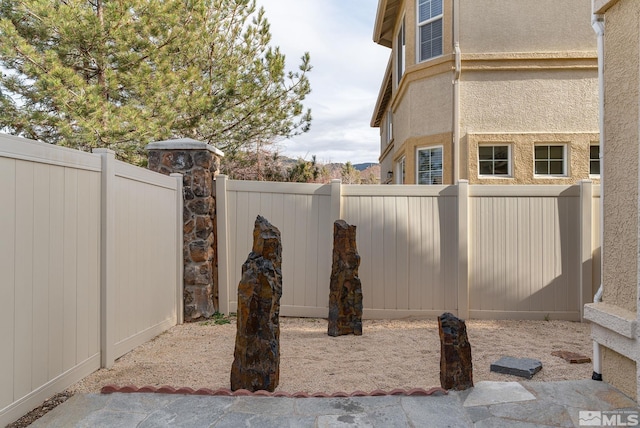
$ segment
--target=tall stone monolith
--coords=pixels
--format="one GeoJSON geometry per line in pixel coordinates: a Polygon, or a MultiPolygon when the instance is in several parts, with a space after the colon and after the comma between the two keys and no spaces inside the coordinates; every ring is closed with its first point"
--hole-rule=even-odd
{"type": "Polygon", "coordinates": [[[357,251],[356,238],[356,226],[350,225],[343,220],[337,220],[334,224],[334,236],[332,270],[330,281],[329,312],[328,321],[328,335],[335,336],[350,334],[362,335],[362,310],[363,312],[361,282],[358,276],[358,270],[360,262],[360,257],[357,251]]]}
{"type": "Polygon", "coordinates": [[[466,325],[464,321],[447,312],[438,317],[439,333],[441,345],[440,376],[441,386],[445,389],[464,390],[474,386],[473,385],[471,346],[468,340],[466,329],[466,325]]]}
{"type": "Polygon", "coordinates": [[[238,287],[237,327],[234,358],[231,371],[231,389],[235,391],[239,389],[274,391],[279,382],[279,311],[282,292],[282,275],[281,271],[282,253],[281,237],[278,229],[270,224],[265,218],[258,216],[255,222],[253,234],[253,248],[242,268],[242,277],[238,287]]]}

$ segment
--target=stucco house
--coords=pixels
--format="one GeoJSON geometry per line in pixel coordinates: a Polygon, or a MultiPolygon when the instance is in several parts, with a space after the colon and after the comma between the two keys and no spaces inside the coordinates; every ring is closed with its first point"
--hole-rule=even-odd
{"type": "Polygon", "coordinates": [[[640,181],[639,169],[640,119],[640,2],[636,0],[593,0],[594,26],[600,34],[599,51],[601,62],[602,93],[601,98],[604,162],[602,180],[603,227],[602,254],[603,261],[602,286],[593,303],[586,305],[584,313],[586,318],[592,321],[592,336],[594,340],[594,374],[601,374],[603,379],[637,400],[640,398],[640,339],[638,325],[640,321],[638,308],[640,255],[638,188],[640,181]]]}
{"type": "Polygon", "coordinates": [[[376,43],[392,49],[370,125],[380,128],[380,148],[381,182],[399,184],[452,184],[467,178],[471,184],[573,184],[580,180],[599,178],[598,95],[596,36],[590,25],[591,0],[379,0],[373,38],[376,43]]]}

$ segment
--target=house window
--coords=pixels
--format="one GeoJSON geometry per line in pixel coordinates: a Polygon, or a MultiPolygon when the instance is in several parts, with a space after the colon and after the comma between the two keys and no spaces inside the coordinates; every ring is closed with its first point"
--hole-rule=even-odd
{"type": "Polygon", "coordinates": [[[405,182],[405,157],[403,157],[397,162],[396,167],[396,184],[404,184],[405,182]]]}
{"type": "Polygon", "coordinates": [[[566,145],[535,145],[535,168],[534,170],[536,175],[563,176],[567,175],[566,149],[566,145]]]}
{"type": "Polygon", "coordinates": [[[486,176],[511,176],[510,145],[484,145],[478,147],[479,175],[486,176]]]}
{"type": "Polygon", "coordinates": [[[418,0],[418,53],[419,61],[424,61],[431,58],[439,56],[443,54],[443,0],[418,0]]]}
{"type": "Polygon", "coordinates": [[[390,109],[387,113],[385,120],[386,134],[386,143],[389,144],[393,139],[393,115],[391,110],[390,109]]]}
{"type": "Polygon", "coordinates": [[[443,151],[442,147],[435,147],[437,148],[418,149],[417,154],[417,184],[442,184],[443,176],[443,151]]]}
{"type": "Polygon", "coordinates": [[[405,49],[406,45],[405,32],[405,20],[403,17],[401,24],[398,34],[396,38],[397,60],[396,68],[397,72],[397,83],[399,83],[404,73],[405,67],[405,49]]]}
{"type": "Polygon", "coordinates": [[[600,145],[590,145],[590,156],[589,175],[600,175],[600,145]]]}

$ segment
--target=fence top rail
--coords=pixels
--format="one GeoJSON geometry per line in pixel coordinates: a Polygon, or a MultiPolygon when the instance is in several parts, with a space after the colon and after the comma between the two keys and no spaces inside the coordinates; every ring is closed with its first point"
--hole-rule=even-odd
{"type": "Polygon", "coordinates": [[[155,186],[175,190],[177,189],[177,183],[175,178],[142,168],[117,160],[114,161],[114,171],[116,176],[127,179],[155,186]]]}
{"type": "Polygon", "coordinates": [[[293,194],[312,195],[318,195],[331,196],[331,184],[302,183],[255,181],[229,180],[218,175],[217,179],[225,179],[227,182],[227,191],[245,192],[274,193],[293,194]]]}
{"type": "Polygon", "coordinates": [[[425,196],[429,197],[448,196],[456,196],[458,193],[457,186],[451,185],[381,185],[377,184],[367,185],[348,185],[342,184],[342,196],[409,196],[420,197],[425,196]]]}
{"type": "Polygon", "coordinates": [[[491,185],[469,185],[469,197],[580,197],[580,185],[491,185]]]}
{"type": "Polygon", "coordinates": [[[58,146],[11,135],[0,133],[0,157],[4,157],[40,163],[93,171],[101,171],[101,160],[100,156],[95,154],[58,146]]]}

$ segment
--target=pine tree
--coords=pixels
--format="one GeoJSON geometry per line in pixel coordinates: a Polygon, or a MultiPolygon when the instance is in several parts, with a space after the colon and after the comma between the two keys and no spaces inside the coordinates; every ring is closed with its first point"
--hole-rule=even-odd
{"type": "Polygon", "coordinates": [[[360,173],[353,165],[350,161],[346,161],[348,162],[342,166],[341,173],[342,182],[345,184],[360,184],[360,173]]]}
{"type": "Polygon", "coordinates": [[[137,0],[1,0],[0,6],[0,130],[46,142],[88,150],[94,147],[105,147],[115,150],[119,158],[138,162],[147,142],[175,137],[190,137],[213,144],[229,154],[260,141],[264,142],[308,131],[311,119],[310,111],[304,111],[302,102],[311,89],[306,73],[311,70],[308,52],[303,55],[298,72],[285,72],[285,56],[270,44],[270,28],[263,9],[256,11],[255,0],[201,0],[179,1],[137,0]]]}

